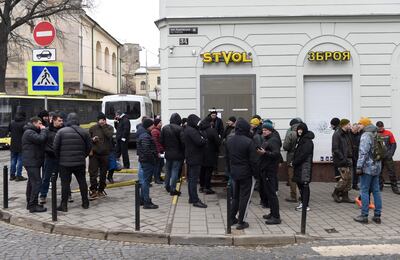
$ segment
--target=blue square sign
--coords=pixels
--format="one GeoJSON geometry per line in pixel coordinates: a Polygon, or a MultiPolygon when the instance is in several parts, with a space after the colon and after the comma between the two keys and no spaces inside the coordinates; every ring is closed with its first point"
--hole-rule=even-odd
{"type": "Polygon", "coordinates": [[[28,62],[28,95],[63,95],[63,78],[62,63],[56,62],[28,62]]]}

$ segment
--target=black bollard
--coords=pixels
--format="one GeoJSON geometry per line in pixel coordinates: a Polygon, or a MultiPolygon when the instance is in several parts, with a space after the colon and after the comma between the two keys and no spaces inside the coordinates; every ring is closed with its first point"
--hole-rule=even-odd
{"type": "Polygon", "coordinates": [[[140,187],[139,181],[136,181],[135,186],[135,230],[138,231],[140,230],[140,195],[139,191],[140,187]]]}
{"type": "Polygon", "coordinates": [[[4,166],[3,171],[3,208],[6,209],[8,208],[8,167],[6,166],[4,166]]]}
{"type": "Polygon", "coordinates": [[[228,183],[227,188],[227,234],[231,234],[231,227],[232,225],[231,220],[232,222],[231,215],[231,187],[230,183],[228,183]]]}
{"type": "Polygon", "coordinates": [[[51,179],[52,189],[52,201],[51,199],[52,207],[52,221],[57,221],[57,185],[57,175],[56,173],[52,173],[51,179]]]}
{"type": "Polygon", "coordinates": [[[306,227],[307,215],[307,211],[308,203],[305,202],[309,200],[310,193],[309,186],[308,182],[307,184],[304,184],[302,200],[302,210],[301,227],[301,234],[305,235],[306,233],[306,227]]]}

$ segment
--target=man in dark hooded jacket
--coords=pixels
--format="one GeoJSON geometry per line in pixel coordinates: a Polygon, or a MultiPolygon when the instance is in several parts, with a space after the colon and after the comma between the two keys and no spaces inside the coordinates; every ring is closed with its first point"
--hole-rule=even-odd
{"type": "Polygon", "coordinates": [[[250,124],[241,118],[236,121],[235,135],[230,138],[227,142],[227,146],[230,160],[231,176],[233,183],[233,199],[231,216],[232,224],[238,224],[237,229],[241,230],[249,227],[249,223],[245,222],[249,203],[255,183],[255,176],[257,172],[257,157],[255,145],[250,136],[250,124]],[[239,211],[238,219],[235,217],[239,211]]]}
{"type": "Polygon", "coordinates": [[[28,179],[22,176],[22,138],[24,130],[24,127],[26,123],[26,116],[25,112],[19,111],[16,115],[14,120],[9,124],[8,131],[10,133],[11,141],[10,150],[11,154],[10,175],[10,180],[24,181],[28,179]]]}
{"type": "Polygon", "coordinates": [[[42,120],[42,124],[46,127],[48,127],[49,126],[50,118],[49,112],[46,110],[41,111],[38,115],[38,117],[42,120]]]}
{"type": "Polygon", "coordinates": [[[165,150],[166,166],[165,185],[165,189],[169,192],[171,196],[180,195],[181,193],[176,190],[176,185],[178,178],[184,159],[184,143],[183,128],[181,125],[181,116],[177,113],[172,114],[170,119],[170,123],[162,128],[160,140],[165,150]]]}
{"type": "Polygon", "coordinates": [[[67,207],[72,174],[74,174],[78,182],[82,200],[82,206],[85,210],[89,208],[88,191],[88,187],[86,181],[86,158],[89,154],[91,150],[91,140],[88,133],[79,126],[79,120],[76,113],[70,113],[67,118],[66,126],[58,131],[55,137],[53,146],[54,152],[59,161],[60,173],[62,190],[61,203],[57,209],[64,212],[68,211],[67,207]]]}
{"type": "Polygon", "coordinates": [[[188,169],[188,180],[189,202],[195,207],[203,208],[207,208],[207,205],[205,204],[199,199],[197,191],[197,186],[201,170],[201,166],[203,162],[204,158],[204,149],[207,143],[206,138],[201,135],[199,131],[199,124],[201,120],[198,116],[192,114],[188,116],[187,126],[184,132],[185,152],[185,156],[188,169]]]}
{"type": "Polygon", "coordinates": [[[38,197],[42,180],[41,178],[40,169],[44,162],[44,149],[47,138],[48,131],[45,128],[40,118],[34,116],[30,121],[24,128],[24,133],[22,139],[22,152],[23,164],[27,171],[28,175],[28,180],[26,192],[27,205],[27,209],[32,213],[37,212],[44,212],[48,209],[39,206],[38,201],[38,197]]]}
{"type": "MultiPolygon", "coordinates": [[[[124,168],[129,169],[130,167],[130,163],[129,159],[128,148],[129,138],[131,130],[131,126],[130,121],[127,115],[118,111],[116,114],[116,121],[115,119],[114,124],[116,131],[116,139],[117,143],[116,148],[116,158],[119,158],[118,159],[122,156],[124,168]]],[[[136,137],[139,138],[139,136],[136,137]]]]}

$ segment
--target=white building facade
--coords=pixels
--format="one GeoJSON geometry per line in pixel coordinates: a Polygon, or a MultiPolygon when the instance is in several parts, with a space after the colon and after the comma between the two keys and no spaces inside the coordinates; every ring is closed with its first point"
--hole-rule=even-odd
{"type": "Polygon", "coordinates": [[[329,128],[329,122],[332,117],[347,118],[356,123],[361,116],[370,117],[373,121],[382,120],[387,128],[393,131],[395,135],[400,136],[400,74],[400,1],[380,0],[329,0],[321,1],[289,0],[274,1],[270,0],[229,0],[210,1],[160,0],[160,19],[156,23],[161,33],[161,54],[162,117],[167,119],[174,111],[186,116],[192,113],[205,116],[211,108],[216,108],[224,119],[232,115],[247,117],[256,114],[273,121],[283,137],[292,117],[302,117],[316,134],[314,161],[324,161],[331,155],[330,146],[332,132],[329,128]]]}

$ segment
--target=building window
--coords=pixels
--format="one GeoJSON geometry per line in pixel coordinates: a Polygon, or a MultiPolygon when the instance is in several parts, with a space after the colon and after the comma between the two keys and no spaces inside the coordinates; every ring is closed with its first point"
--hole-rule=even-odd
{"type": "Polygon", "coordinates": [[[140,88],[142,90],[146,90],[146,82],[145,81],[141,81],[140,88]]]}
{"type": "Polygon", "coordinates": [[[99,40],[96,44],[96,66],[98,69],[102,69],[102,52],[101,50],[102,48],[100,43],[99,40]]]}
{"type": "Polygon", "coordinates": [[[110,70],[110,55],[108,47],[106,47],[105,50],[105,64],[104,69],[105,67],[105,72],[108,72],[109,74],[110,70]]]}
{"type": "Polygon", "coordinates": [[[157,78],[157,85],[161,85],[161,78],[159,75],[157,78]]]}
{"type": "Polygon", "coordinates": [[[116,55],[114,52],[112,55],[112,74],[115,75],[117,74],[116,70],[117,66],[116,55]]]}

